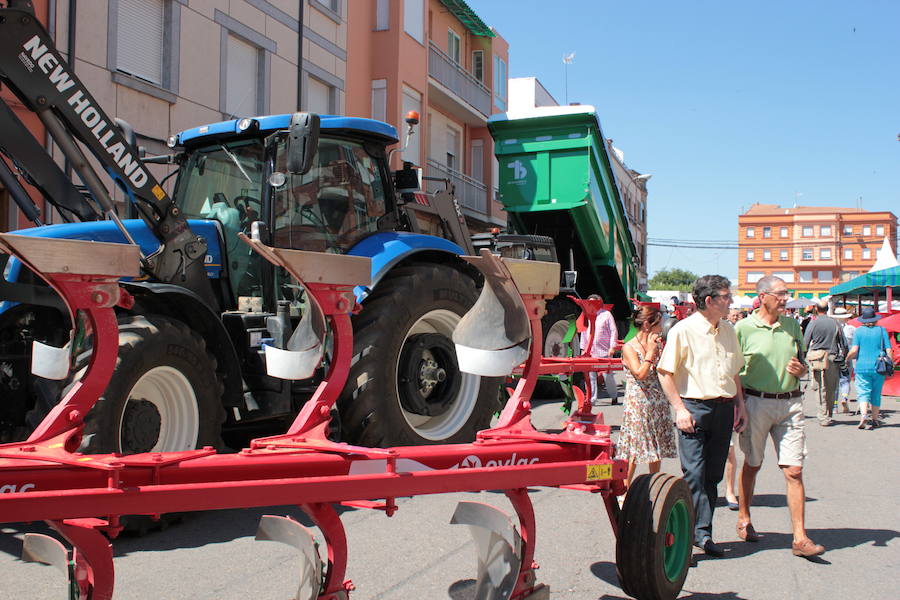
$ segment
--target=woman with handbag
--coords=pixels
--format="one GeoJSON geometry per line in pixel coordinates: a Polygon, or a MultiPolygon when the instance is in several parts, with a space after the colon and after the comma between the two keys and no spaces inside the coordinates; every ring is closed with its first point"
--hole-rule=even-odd
{"type": "Polygon", "coordinates": [[[872,307],[865,307],[857,320],[863,325],[855,331],[853,345],[848,355],[848,359],[856,358],[856,383],[857,397],[861,418],[858,428],[865,430],[869,406],[871,406],[871,419],[868,425],[869,429],[874,429],[881,425],[879,418],[882,386],[886,377],[890,375],[893,370],[892,352],[887,332],[884,328],[875,324],[880,318],[872,307]]]}

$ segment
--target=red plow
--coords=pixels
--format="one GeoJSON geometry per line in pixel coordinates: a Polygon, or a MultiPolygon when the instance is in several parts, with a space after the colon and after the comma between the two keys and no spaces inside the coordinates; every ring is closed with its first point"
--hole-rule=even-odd
{"type": "MultiPolygon", "coordinates": [[[[183,452],[124,455],[86,455],[79,453],[84,418],[105,388],[117,358],[116,306],[128,307],[132,299],[117,283],[119,278],[138,274],[138,249],[129,246],[0,234],[0,250],[20,259],[59,293],[68,305],[72,323],[81,325],[93,338],[91,359],[86,374],[72,387],[26,441],[0,445],[0,523],[45,521],[71,545],[71,551],[54,537],[26,534],[23,558],[57,566],[68,578],[70,599],[113,599],[115,577],[110,539],[120,532],[122,516],[287,505],[299,505],[320,531],[326,547],[321,558],[311,531],[288,517],[264,516],[256,537],[295,546],[301,563],[297,600],[344,600],[354,588],[346,578],[348,550],[346,534],[335,505],[381,510],[389,517],[397,510],[396,497],[502,489],[516,511],[516,519],[484,503],[459,502],[450,522],[471,527],[478,554],[475,598],[549,599],[550,589],[536,581],[535,518],[528,487],[551,486],[599,494],[617,538],[617,570],[624,592],[642,600],[676,598],[689,567],[693,514],[685,482],[665,473],[636,479],[620,510],[616,496],[623,494],[627,463],[615,459],[610,427],[578,390],[578,406],[557,434],[538,431],[531,425],[531,394],[540,373],[604,371],[622,367],[611,359],[541,359],[541,323],[545,301],[558,291],[558,264],[496,258],[487,252],[466,259],[485,275],[481,297],[453,334],[461,369],[486,376],[506,375],[519,365],[520,377],[495,426],[479,433],[474,443],[384,448],[357,447],[329,440],[329,422],[336,399],[346,383],[352,359],[351,313],[357,308],[352,288],[369,282],[369,259],[271,248],[254,239],[244,238],[261,256],[290,273],[309,292],[310,306],[284,348],[266,348],[266,362],[271,374],[289,379],[306,378],[326,359],[327,375],[285,434],[257,439],[238,453],[225,454],[209,448],[183,452]]],[[[43,347],[38,350],[66,366],[68,358],[64,349],[43,347]]],[[[41,359],[39,366],[47,371],[59,370],[52,359],[41,359]]]]}

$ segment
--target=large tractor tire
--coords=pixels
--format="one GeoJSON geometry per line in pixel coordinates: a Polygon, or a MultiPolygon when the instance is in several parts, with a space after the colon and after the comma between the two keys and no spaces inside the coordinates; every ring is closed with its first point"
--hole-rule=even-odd
{"type": "Polygon", "coordinates": [[[488,378],[459,372],[451,335],[456,325],[477,299],[478,293],[472,278],[447,265],[420,263],[396,268],[381,281],[354,320],[354,357],[347,385],[339,402],[343,430],[350,441],[369,446],[389,446],[471,442],[477,432],[488,427],[493,414],[499,407],[499,384],[503,378],[488,378]]]}
{"type": "MultiPolygon", "coordinates": [[[[567,343],[563,342],[570,326],[570,319],[581,313],[580,307],[570,300],[564,297],[557,297],[547,302],[547,311],[541,322],[542,326],[543,347],[542,355],[548,357],[567,357],[571,349],[575,357],[580,354],[579,337],[577,333],[573,340],[567,343]]],[[[560,399],[565,395],[558,381],[544,380],[538,380],[532,397],[539,399],[552,400],[560,399]]],[[[582,374],[577,374],[577,383],[583,382],[582,374]]]]}
{"type": "Polygon", "coordinates": [[[690,565],[694,522],[694,511],[689,487],[683,479],[664,473],[642,475],[634,480],[626,496],[618,521],[618,533],[616,549],[616,570],[623,592],[639,600],[674,600],[680,593],[690,565]]]}
{"type": "MultiPolygon", "coordinates": [[[[216,371],[217,363],[200,336],[179,321],[159,316],[127,316],[119,319],[119,347],[116,368],[105,391],[86,417],[81,451],[87,453],[123,453],[182,451],[208,446],[222,448],[221,429],[225,414],[221,401],[222,385],[216,371]]],[[[86,366],[89,352],[79,357],[79,363],[86,366]]],[[[76,374],[76,379],[83,375],[83,369],[76,374]]]]}

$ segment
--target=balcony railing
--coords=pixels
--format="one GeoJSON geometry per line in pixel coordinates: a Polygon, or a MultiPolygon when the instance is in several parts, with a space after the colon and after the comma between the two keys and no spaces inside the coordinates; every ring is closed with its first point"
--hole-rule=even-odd
{"type": "Polygon", "coordinates": [[[430,42],[429,53],[429,75],[462,99],[468,104],[486,117],[491,113],[491,96],[489,90],[471,74],[464,69],[449,56],[437,47],[434,43],[430,42]]]}
{"type": "MultiPolygon", "coordinates": [[[[455,190],[456,197],[461,206],[486,215],[487,211],[487,189],[485,185],[466,175],[444,165],[433,159],[427,159],[428,170],[427,175],[433,177],[438,177],[449,179],[455,190]]],[[[430,194],[445,188],[441,182],[426,181],[426,189],[430,194]]]]}

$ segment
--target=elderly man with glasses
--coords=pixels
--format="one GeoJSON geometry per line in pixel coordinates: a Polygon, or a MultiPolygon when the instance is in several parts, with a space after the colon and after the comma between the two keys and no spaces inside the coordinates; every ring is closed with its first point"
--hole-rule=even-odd
{"type": "Polygon", "coordinates": [[[760,308],[736,326],[736,333],[746,363],[741,374],[747,414],[747,426],[740,436],[740,445],[745,455],[740,481],[737,532],[739,538],[750,543],[760,539],[751,522],[750,509],[757,474],[762,465],[767,439],[772,437],[777,463],[786,478],[787,499],[793,530],[792,553],[797,556],[810,557],[822,554],[825,548],[809,539],[805,527],[805,492],[802,475],[803,462],[807,452],[805,440],[802,394],[799,388],[799,378],[807,371],[803,362],[804,348],[803,334],[797,321],[784,315],[789,292],[784,281],[776,276],[766,276],[758,281],[756,289],[761,302],[760,308]]]}
{"type": "Polygon", "coordinates": [[[741,431],[744,425],[744,403],[739,374],[745,363],[733,327],[726,319],[732,299],[729,280],[719,275],[707,275],[694,282],[692,294],[698,311],[678,322],[670,331],[657,367],[659,379],[676,416],[676,425],[679,431],[679,450],[683,474],[691,490],[695,514],[694,544],[708,555],[720,558],[725,552],[712,539],[712,517],[717,498],[717,487],[723,476],[730,443],[732,430],[741,431]]]}

